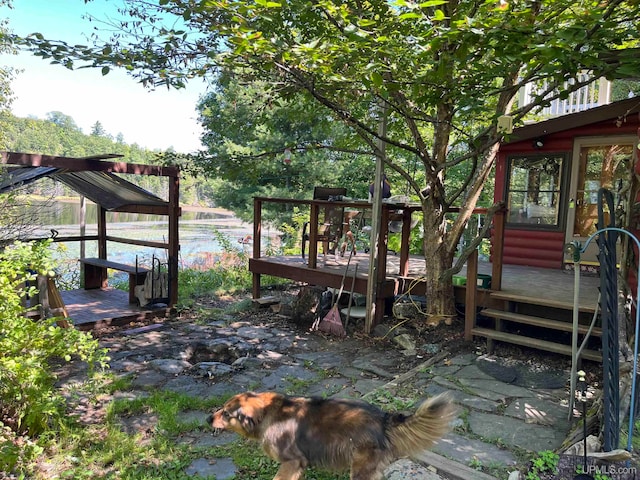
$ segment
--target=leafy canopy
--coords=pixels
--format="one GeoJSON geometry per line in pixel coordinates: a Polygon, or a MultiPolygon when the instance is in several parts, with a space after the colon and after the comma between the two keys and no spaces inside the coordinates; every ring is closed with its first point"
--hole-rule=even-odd
{"type": "MultiPolygon", "coordinates": [[[[122,20],[99,20],[94,46],[74,46],[44,38],[38,34],[14,41],[33,49],[36,54],[69,67],[78,65],[100,67],[106,73],[115,66],[125,67],[146,84],[182,86],[190,77],[215,76],[228,69],[246,79],[261,79],[280,97],[303,89],[348,125],[366,142],[371,152],[378,152],[375,141],[379,119],[377,105],[384,100],[390,122],[385,140],[393,155],[417,156],[426,170],[426,182],[441,189],[442,173],[452,162],[473,161],[489,152],[492,143],[500,138],[495,126],[496,118],[509,110],[519,88],[526,83],[545,81],[551,96],[567,95],[560,87],[582,70],[592,71],[591,81],[603,75],[611,77],[637,70],[638,60],[635,55],[619,55],[637,44],[638,3],[633,1],[488,1],[404,0],[382,1],[248,1],[230,0],[199,2],[183,0],[160,0],[156,6],[139,0],[127,0],[121,10],[122,20]],[[108,27],[117,32],[107,41],[99,40],[99,34],[108,27]]],[[[511,112],[517,122],[538,105],[519,105],[511,112]]],[[[469,178],[467,193],[477,197],[477,179],[469,178]]],[[[479,172],[479,181],[486,177],[486,168],[475,162],[470,170],[479,172]]],[[[458,191],[439,200],[449,204],[460,197],[458,191]]],[[[539,105],[549,101],[541,95],[535,102],[539,105]]],[[[414,185],[417,193],[425,185],[414,185]]]]}
{"type": "Polygon", "coordinates": [[[94,46],[74,46],[37,35],[12,39],[35,53],[71,68],[79,65],[99,67],[107,74],[112,67],[125,67],[144,84],[181,86],[192,77],[216,78],[227,71],[246,82],[260,80],[275,97],[288,98],[302,91],[350,129],[365,148],[406,181],[422,204],[427,292],[430,312],[453,313],[450,269],[460,238],[489,178],[503,134],[497,127],[497,119],[508,112],[516,124],[546,104],[601,78],[629,77],[640,69],[640,57],[637,53],[640,4],[635,0],[428,0],[424,1],[402,0],[287,0],[212,0],[200,3],[189,0],[159,0],[157,6],[141,0],[126,0],[121,20],[108,21],[97,28],[117,32],[104,42],[96,34],[94,46]],[[517,95],[522,85],[534,83],[539,91],[530,104],[518,104],[517,95]],[[445,179],[454,167],[465,176],[447,186],[445,179]],[[446,216],[454,204],[460,207],[459,215],[449,224],[446,216]]]}

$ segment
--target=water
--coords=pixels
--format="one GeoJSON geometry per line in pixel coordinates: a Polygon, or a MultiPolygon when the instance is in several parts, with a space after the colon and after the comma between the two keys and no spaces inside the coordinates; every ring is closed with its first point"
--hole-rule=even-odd
{"type": "MultiPolygon", "coordinates": [[[[240,241],[252,233],[252,225],[242,222],[231,214],[208,210],[184,210],[179,221],[180,265],[184,267],[203,265],[214,260],[215,254],[224,250],[216,235],[222,235],[235,249],[249,251],[251,245],[240,241]]],[[[107,235],[130,239],[163,242],[168,242],[168,220],[166,216],[117,212],[107,212],[107,235]]],[[[49,204],[34,203],[33,208],[37,211],[38,225],[43,225],[34,232],[34,237],[46,237],[51,235],[51,229],[55,229],[60,237],[80,235],[80,202],[64,201],[57,201],[49,204]]],[[[107,246],[107,258],[117,262],[135,264],[137,255],[139,263],[150,264],[152,254],[166,262],[167,251],[162,249],[132,245],[108,241],[107,246]]],[[[87,202],[85,235],[97,235],[97,208],[95,204],[87,202]]],[[[80,257],[80,242],[59,242],[63,250],[54,255],[59,258],[76,259],[80,257]]],[[[97,257],[97,241],[86,241],[84,257],[97,257]]]]}

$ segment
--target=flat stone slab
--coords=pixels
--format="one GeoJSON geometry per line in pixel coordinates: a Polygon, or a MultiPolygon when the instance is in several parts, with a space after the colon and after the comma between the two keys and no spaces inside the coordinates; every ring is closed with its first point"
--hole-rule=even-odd
{"type": "Polygon", "coordinates": [[[468,466],[473,461],[477,461],[484,465],[494,465],[511,466],[517,463],[515,456],[507,450],[499,448],[497,445],[490,444],[479,440],[467,438],[452,432],[448,434],[436,443],[432,451],[447,458],[453,459],[457,462],[468,466]]]}
{"type": "Polygon", "coordinates": [[[266,376],[262,380],[262,385],[269,390],[283,390],[298,381],[303,382],[311,382],[317,379],[318,375],[313,371],[302,366],[288,365],[280,366],[272,373],[266,376]]]}
{"type": "Polygon", "coordinates": [[[200,458],[195,460],[189,465],[185,471],[187,475],[195,477],[213,477],[219,480],[226,480],[235,477],[237,470],[235,465],[230,458],[226,458],[210,460],[204,458],[200,458]]]}
{"type": "Polygon", "coordinates": [[[534,398],[519,399],[512,402],[505,410],[505,414],[525,421],[525,423],[551,426],[555,426],[556,429],[565,427],[568,432],[570,427],[568,404],[564,405],[559,404],[533,397],[534,398]]]}
{"type": "Polygon", "coordinates": [[[561,446],[568,432],[561,432],[554,428],[550,427],[526,423],[521,420],[512,417],[489,414],[481,412],[470,412],[468,418],[469,426],[474,433],[490,441],[498,441],[530,451],[555,450],[561,446]]]}
{"type": "Polygon", "coordinates": [[[407,459],[401,459],[390,465],[384,472],[386,480],[403,480],[407,479],[428,480],[440,480],[443,478],[435,472],[424,466],[407,459]]]}

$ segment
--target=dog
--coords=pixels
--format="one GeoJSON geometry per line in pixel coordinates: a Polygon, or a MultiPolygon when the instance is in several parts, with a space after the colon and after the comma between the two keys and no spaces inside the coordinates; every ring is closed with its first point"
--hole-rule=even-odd
{"type": "Polygon", "coordinates": [[[273,392],[246,392],[235,395],[206,420],[216,433],[227,430],[259,442],[267,455],[281,464],[273,480],[297,480],[302,478],[307,467],[312,466],[336,472],[350,471],[350,480],[382,480],[385,468],[398,458],[411,457],[428,449],[449,430],[458,410],[449,395],[445,393],[425,400],[412,415],[386,412],[370,404],[361,401],[342,399],[326,399],[314,397],[292,397],[273,392]]]}

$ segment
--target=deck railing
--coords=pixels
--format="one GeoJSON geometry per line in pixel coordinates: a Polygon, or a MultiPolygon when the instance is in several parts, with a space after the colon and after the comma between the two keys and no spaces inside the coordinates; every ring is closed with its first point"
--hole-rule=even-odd
{"type": "MultiPolygon", "coordinates": [[[[312,226],[317,224],[322,205],[330,205],[356,209],[366,211],[372,209],[372,204],[365,201],[345,201],[306,200],[283,198],[254,197],[254,237],[252,258],[257,259],[261,257],[262,210],[265,203],[286,204],[298,206],[308,206],[310,213],[309,220],[312,226]]],[[[409,268],[409,247],[411,220],[412,213],[421,210],[421,206],[416,203],[383,203],[380,238],[387,238],[389,219],[398,214],[402,224],[399,277],[407,277],[409,268]]],[[[492,246],[491,250],[492,268],[491,290],[500,290],[502,285],[502,259],[506,210],[502,209],[496,212],[492,219],[492,246]]],[[[477,299],[478,255],[477,248],[467,260],[467,283],[465,303],[467,307],[467,316],[475,315],[477,299]]],[[[317,270],[318,264],[317,230],[311,227],[309,234],[308,268],[317,270]]],[[[383,282],[386,277],[386,268],[387,246],[385,242],[381,242],[378,250],[377,267],[377,282],[383,282]]],[[[254,298],[260,298],[260,275],[253,275],[253,292],[254,298]]],[[[474,210],[474,215],[486,216],[489,209],[483,208],[474,210]]],[[[454,215],[460,211],[456,208],[451,208],[450,213],[454,215]]],[[[467,324],[471,324],[471,318],[467,318],[467,324]]]]}

